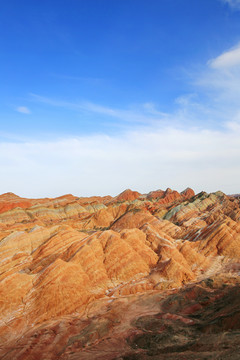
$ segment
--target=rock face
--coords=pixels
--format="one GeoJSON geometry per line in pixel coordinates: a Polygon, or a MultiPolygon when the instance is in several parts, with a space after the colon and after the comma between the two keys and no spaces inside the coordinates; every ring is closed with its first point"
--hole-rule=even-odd
{"type": "Polygon", "coordinates": [[[1,195],[0,196],[0,213],[3,213],[9,210],[11,210],[17,207],[25,209],[26,208],[30,207],[32,204],[30,200],[21,198],[18,196],[12,193],[6,193],[1,195]]]}
{"type": "Polygon", "coordinates": [[[197,195],[189,188],[180,193],[169,188],[165,191],[157,190],[145,195],[128,189],[114,198],[109,196],[85,198],[68,195],[53,199],[23,199],[11,193],[0,195],[0,358],[5,360],[60,359],[160,359],[185,359],[208,359],[225,358],[238,359],[240,352],[239,332],[240,328],[239,276],[240,266],[240,201],[238,197],[228,196],[220,192],[209,194],[203,192],[197,195]]]}
{"type": "Polygon", "coordinates": [[[128,189],[124,191],[115,198],[115,201],[132,201],[138,198],[141,194],[135,191],[133,191],[129,189],[128,189]]]}

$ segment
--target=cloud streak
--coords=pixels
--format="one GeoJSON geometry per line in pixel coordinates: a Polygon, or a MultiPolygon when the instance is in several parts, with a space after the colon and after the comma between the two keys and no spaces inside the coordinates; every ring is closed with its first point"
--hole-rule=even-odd
{"type": "Polygon", "coordinates": [[[16,111],[23,114],[31,114],[31,112],[29,108],[25,106],[20,106],[16,108],[16,111]]]}
{"type": "Polygon", "coordinates": [[[215,127],[221,127],[228,123],[234,126],[239,122],[240,106],[240,90],[239,86],[240,78],[240,43],[234,47],[224,52],[218,56],[209,60],[205,66],[190,74],[186,81],[192,81],[193,92],[188,94],[181,95],[176,98],[171,110],[167,113],[159,110],[157,105],[151,102],[136,105],[121,109],[94,103],[90,101],[80,101],[70,102],[53,99],[49,97],[36,94],[31,94],[31,100],[55,107],[60,107],[78,112],[84,115],[88,114],[94,118],[97,114],[103,117],[106,124],[113,125],[115,120],[115,125],[122,126],[127,131],[131,128],[144,125],[146,128],[173,126],[177,128],[183,128],[193,126],[203,129],[215,127]]]}
{"type": "Polygon", "coordinates": [[[94,103],[90,101],[82,101],[70,102],[53,99],[49,97],[31,93],[31,100],[37,102],[49,105],[55,107],[70,109],[82,113],[87,113],[95,115],[102,115],[107,117],[105,118],[111,118],[119,120],[126,123],[136,123],[148,125],[158,122],[166,123],[169,119],[168,114],[163,112],[159,111],[154,103],[146,103],[129,107],[128,109],[120,109],[102,105],[94,103]]]}

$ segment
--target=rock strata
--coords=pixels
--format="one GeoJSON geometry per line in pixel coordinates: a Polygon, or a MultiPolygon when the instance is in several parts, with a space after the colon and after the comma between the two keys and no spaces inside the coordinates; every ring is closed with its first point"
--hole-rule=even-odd
{"type": "Polygon", "coordinates": [[[184,359],[205,359],[226,358],[237,359],[240,349],[238,332],[240,328],[239,312],[240,256],[240,201],[238,197],[228,196],[219,191],[209,194],[203,192],[196,195],[190,188],[180,192],[169,189],[142,194],[128,189],[115,197],[95,197],[86,198],[67,195],[52,199],[26,199],[9,192],[0,196],[0,358],[5,360],[60,359],[158,359],[160,355],[165,359],[184,359]]]}

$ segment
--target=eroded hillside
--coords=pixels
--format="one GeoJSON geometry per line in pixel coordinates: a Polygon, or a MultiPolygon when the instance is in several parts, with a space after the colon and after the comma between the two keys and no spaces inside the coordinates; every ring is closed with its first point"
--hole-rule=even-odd
{"type": "Polygon", "coordinates": [[[240,215],[239,198],[218,192],[210,194],[203,192],[196,195],[189,188],[181,193],[170,189],[153,191],[144,195],[128,189],[114,198],[110,196],[85,198],[68,195],[53,199],[23,199],[12,193],[2,194],[0,198],[0,356],[4,360],[107,359],[177,359],[195,359],[240,358],[240,342],[239,338],[240,324],[239,276],[240,266],[240,215]]]}

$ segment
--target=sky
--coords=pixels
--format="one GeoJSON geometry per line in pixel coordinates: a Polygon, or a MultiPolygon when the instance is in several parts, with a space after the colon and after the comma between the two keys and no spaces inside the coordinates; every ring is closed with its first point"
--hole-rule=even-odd
{"type": "Polygon", "coordinates": [[[0,3],[0,193],[12,192],[24,197],[54,197],[69,193],[79,196],[104,195],[115,195],[128,188],[144,193],[154,190],[170,188],[182,191],[188,186],[199,192],[203,190],[209,192],[220,190],[228,194],[240,193],[240,0],[40,0],[7,0],[0,3]]]}

